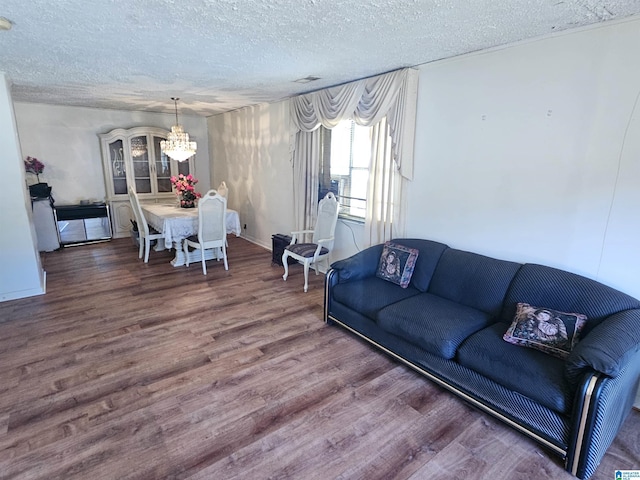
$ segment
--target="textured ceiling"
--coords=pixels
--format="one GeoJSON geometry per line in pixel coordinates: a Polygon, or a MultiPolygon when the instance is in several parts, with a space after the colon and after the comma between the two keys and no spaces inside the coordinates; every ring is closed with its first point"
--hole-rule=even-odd
{"type": "Polygon", "coordinates": [[[1,0],[0,15],[14,23],[11,31],[0,31],[0,69],[10,77],[14,101],[173,113],[172,96],[180,96],[179,112],[207,116],[252,104],[276,101],[289,96],[401,68],[581,26],[640,13],[640,0],[194,0],[1,0]],[[304,85],[293,80],[311,75],[321,79],[304,85]]]}

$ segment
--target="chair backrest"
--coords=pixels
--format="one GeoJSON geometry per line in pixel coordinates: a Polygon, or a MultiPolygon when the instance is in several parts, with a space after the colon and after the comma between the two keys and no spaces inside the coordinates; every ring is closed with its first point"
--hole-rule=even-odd
{"type": "Polygon", "coordinates": [[[198,240],[206,249],[207,244],[214,246],[214,244],[226,241],[226,198],[222,196],[215,190],[209,190],[198,202],[198,213],[199,217],[198,240]]]}
{"type": "MultiPolygon", "coordinates": [[[[317,240],[329,238],[334,236],[339,210],[339,203],[333,192],[329,192],[319,203],[316,223],[313,236],[313,243],[317,243],[317,240]]],[[[332,241],[324,245],[328,250],[332,250],[334,241],[332,241]]]]}
{"type": "Polygon", "coordinates": [[[149,236],[149,228],[146,220],[140,206],[139,200],[137,194],[132,187],[129,187],[128,192],[131,205],[135,218],[138,228],[139,233],[141,232],[143,236],[149,236]]]}
{"type": "Polygon", "coordinates": [[[217,189],[218,194],[226,198],[228,198],[228,188],[225,181],[222,181],[217,189]]]}

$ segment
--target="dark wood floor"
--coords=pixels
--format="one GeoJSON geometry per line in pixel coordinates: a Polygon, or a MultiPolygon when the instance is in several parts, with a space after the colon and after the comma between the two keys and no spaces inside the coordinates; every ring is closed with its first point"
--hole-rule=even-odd
{"type": "MultiPolygon", "coordinates": [[[[208,265],[208,275],[203,277],[200,264],[173,269],[169,252],[151,252],[149,264],[140,261],[130,239],[69,248],[44,254],[48,294],[0,304],[0,478],[41,479],[410,479],[573,479],[561,468],[560,460],[531,441],[471,407],[337,327],[327,327],[322,321],[322,276],[311,275],[309,293],[303,293],[302,267],[294,266],[287,282],[281,281],[282,269],[270,265],[271,253],[239,238],[229,237],[229,271],[212,260],[208,265]]],[[[613,470],[640,468],[640,413],[633,412],[593,478],[614,479],[613,470]]]]}

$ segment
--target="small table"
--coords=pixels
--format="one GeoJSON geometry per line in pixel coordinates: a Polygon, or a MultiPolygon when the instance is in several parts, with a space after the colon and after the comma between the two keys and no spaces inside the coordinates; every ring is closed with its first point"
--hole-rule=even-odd
{"type": "Polygon", "coordinates": [[[63,205],[54,207],[54,214],[57,228],[59,244],[64,246],[79,245],[111,240],[112,236],[109,208],[105,203],[82,203],[77,205],[63,205]]]}
{"type": "MultiPolygon", "coordinates": [[[[158,241],[154,250],[158,251],[172,248],[176,249],[176,255],[170,263],[175,267],[186,264],[186,257],[182,246],[184,238],[197,234],[198,230],[198,208],[180,208],[174,205],[158,204],[141,204],[142,211],[149,225],[164,235],[164,242],[158,241]]],[[[227,233],[233,233],[238,237],[241,233],[239,216],[237,211],[227,208],[226,215],[226,225],[227,233]]],[[[201,261],[200,252],[192,251],[189,258],[190,263],[201,261]]],[[[205,260],[214,258],[213,250],[205,250],[205,260]]]]}

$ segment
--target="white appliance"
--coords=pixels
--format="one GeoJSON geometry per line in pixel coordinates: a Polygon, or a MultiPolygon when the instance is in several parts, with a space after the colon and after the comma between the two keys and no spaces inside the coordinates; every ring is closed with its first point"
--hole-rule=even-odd
{"type": "Polygon", "coordinates": [[[47,252],[56,250],[60,248],[55,218],[53,208],[50,197],[45,198],[32,198],[33,218],[37,237],[38,249],[41,252],[45,251],[47,252]]]}

